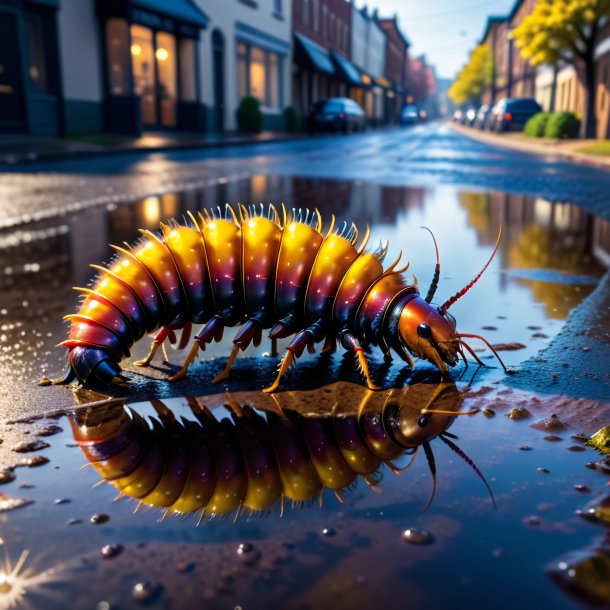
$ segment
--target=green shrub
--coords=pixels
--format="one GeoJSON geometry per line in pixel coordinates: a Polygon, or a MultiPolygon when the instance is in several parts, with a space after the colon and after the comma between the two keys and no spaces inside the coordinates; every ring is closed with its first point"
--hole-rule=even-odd
{"type": "Polygon", "coordinates": [[[545,128],[544,137],[557,139],[574,138],[578,137],[580,126],[580,120],[576,114],[572,112],[554,112],[550,117],[546,124],[545,128]]]}
{"type": "Polygon", "coordinates": [[[544,136],[547,123],[552,113],[544,112],[540,112],[531,117],[526,123],[524,129],[524,134],[530,137],[535,137],[540,138],[544,136]]]}
{"type": "Polygon", "coordinates": [[[284,116],[285,130],[288,132],[295,132],[300,130],[301,126],[301,116],[298,110],[293,106],[287,106],[284,110],[284,116]]]}
{"type": "Polygon", "coordinates": [[[256,133],[260,132],[262,130],[263,122],[263,116],[260,107],[260,103],[257,98],[250,96],[246,96],[241,101],[237,111],[237,118],[238,128],[241,132],[256,133]]]}

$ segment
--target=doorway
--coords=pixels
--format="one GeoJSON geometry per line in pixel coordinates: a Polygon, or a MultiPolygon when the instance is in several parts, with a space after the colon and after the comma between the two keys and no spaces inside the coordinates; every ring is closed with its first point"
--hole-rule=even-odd
{"type": "Polygon", "coordinates": [[[213,68],[214,92],[215,122],[214,128],[220,133],[224,132],[224,45],[224,38],[222,33],[217,28],[212,34],[213,68]]]}
{"type": "Polygon", "coordinates": [[[0,132],[16,132],[25,130],[24,104],[21,73],[22,68],[20,60],[20,55],[17,51],[19,47],[17,20],[15,15],[0,12],[0,132]]]}

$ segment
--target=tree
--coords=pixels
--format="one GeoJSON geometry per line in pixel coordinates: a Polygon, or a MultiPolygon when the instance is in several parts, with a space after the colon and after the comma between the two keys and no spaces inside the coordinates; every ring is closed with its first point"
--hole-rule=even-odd
{"type": "Polygon", "coordinates": [[[554,65],[563,62],[573,65],[583,77],[586,93],[585,116],[585,137],[592,138],[596,136],[595,96],[596,84],[595,58],[594,54],[601,32],[610,19],[610,0],[537,0],[533,10],[511,33],[522,56],[535,66],[544,63],[554,65]]]}
{"type": "Polygon", "coordinates": [[[463,66],[449,90],[448,94],[451,100],[457,105],[463,105],[467,103],[480,104],[484,90],[491,84],[493,76],[493,60],[491,51],[488,45],[483,44],[477,46],[470,54],[468,63],[463,66]]]}

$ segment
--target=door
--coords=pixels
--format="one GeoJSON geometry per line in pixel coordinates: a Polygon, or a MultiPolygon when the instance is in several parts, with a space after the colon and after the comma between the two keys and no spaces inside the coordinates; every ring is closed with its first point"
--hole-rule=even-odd
{"type": "Polygon", "coordinates": [[[21,66],[20,49],[17,26],[17,20],[15,15],[0,12],[0,132],[12,132],[23,131],[25,127],[24,102],[21,74],[21,66]]]}
{"type": "Polygon", "coordinates": [[[141,124],[148,127],[156,127],[158,121],[156,87],[156,76],[153,34],[152,29],[137,25],[131,25],[131,49],[134,89],[136,95],[140,97],[141,113],[141,124]]]}
{"type": "Polygon", "coordinates": [[[212,34],[213,64],[214,94],[214,99],[216,126],[217,130],[222,133],[224,129],[224,39],[222,33],[218,30],[214,30],[212,34]]]}
{"type": "Polygon", "coordinates": [[[157,32],[155,38],[156,46],[155,50],[156,70],[158,83],[157,86],[157,102],[159,121],[160,126],[166,128],[172,128],[176,127],[177,121],[177,115],[176,111],[177,103],[177,75],[176,42],[174,35],[166,32],[157,32]]]}

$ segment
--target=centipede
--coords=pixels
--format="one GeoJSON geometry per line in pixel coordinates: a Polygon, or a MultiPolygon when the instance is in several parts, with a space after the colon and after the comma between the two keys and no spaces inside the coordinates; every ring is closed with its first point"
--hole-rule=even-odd
{"type": "Polygon", "coordinates": [[[431,505],[436,487],[436,464],[430,441],[438,437],[473,468],[484,483],[495,507],[495,501],[487,481],[471,459],[455,443],[448,429],[458,415],[471,415],[477,411],[461,411],[461,396],[452,382],[406,390],[392,390],[374,404],[366,404],[372,392],[350,393],[340,384],[326,387],[324,392],[314,391],[306,400],[298,393],[270,405],[261,404],[252,393],[243,392],[224,403],[230,415],[222,418],[215,417],[204,398],[186,397],[191,416],[178,418],[160,399],[151,401],[156,415],[145,419],[136,409],[116,402],[104,408],[81,409],[69,415],[73,434],[87,461],[101,476],[100,482],[113,485],[120,495],[137,501],[136,509],[143,506],[161,509],[164,517],[199,513],[199,523],[206,515],[215,516],[267,513],[279,504],[281,515],[286,504],[296,507],[322,505],[323,491],[330,490],[339,501],[361,480],[377,492],[386,468],[397,474],[410,468],[422,446],[433,478],[433,489],[426,508],[431,505]],[[313,399],[324,404],[319,413],[305,413],[302,407],[313,399]],[[402,459],[408,463],[399,467],[394,462],[402,459]]]}
{"type": "Polygon", "coordinates": [[[483,336],[456,331],[456,320],[448,311],[481,277],[499,248],[501,229],[493,253],[477,276],[457,293],[439,305],[432,303],[439,283],[440,263],[438,245],[430,229],[436,253],[436,266],[426,297],[419,294],[417,277],[408,282],[405,273],[410,265],[400,266],[402,255],[384,269],[388,243],[367,250],[370,234],[368,226],[361,239],[355,223],[336,226],[334,215],[325,231],[319,210],[294,209],[288,214],[284,206],[238,206],[236,211],[228,204],[221,208],[191,214],[180,224],[175,220],[161,224],[159,233],[141,229],[142,238],[134,246],[112,246],[117,255],[107,266],[91,265],[98,274],[89,287],[75,287],[83,296],[79,311],[65,317],[70,323],[69,337],[59,345],[69,349],[67,372],[58,380],[42,379],[41,384],[66,384],[76,380],[82,384],[126,384],[130,379],[120,367],[121,360],[130,356],[130,347],[147,334],[155,333],[148,355],[134,364],[143,367],[149,366],[161,346],[164,352],[166,342],[183,349],[189,346],[193,325],[201,325],[179,370],[166,378],[170,382],[184,377],[200,351],[213,341],[220,341],[225,328],[238,327],[225,369],[212,380],[214,384],[228,378],[239,352],[260,344],[264,330],[273,343],[290,338],[274,382],[262,391],[273,392],[279,388],[284,375],[305,350],[314,353],[316,344],[323,343],[321,352],[333,354],[339,345],[352,354],[369,389],[379,389],[372,378],[367,357],[373,347],[380,349],[388,362],[396,355],[413,370],[415,358],[429,361],[445,374],[462,358],[467,367],[466,351],[480,365],[484,364],[465,339],[477,339],[485,343],[508,374],[506,367],[493,347],[483,336]]]}

